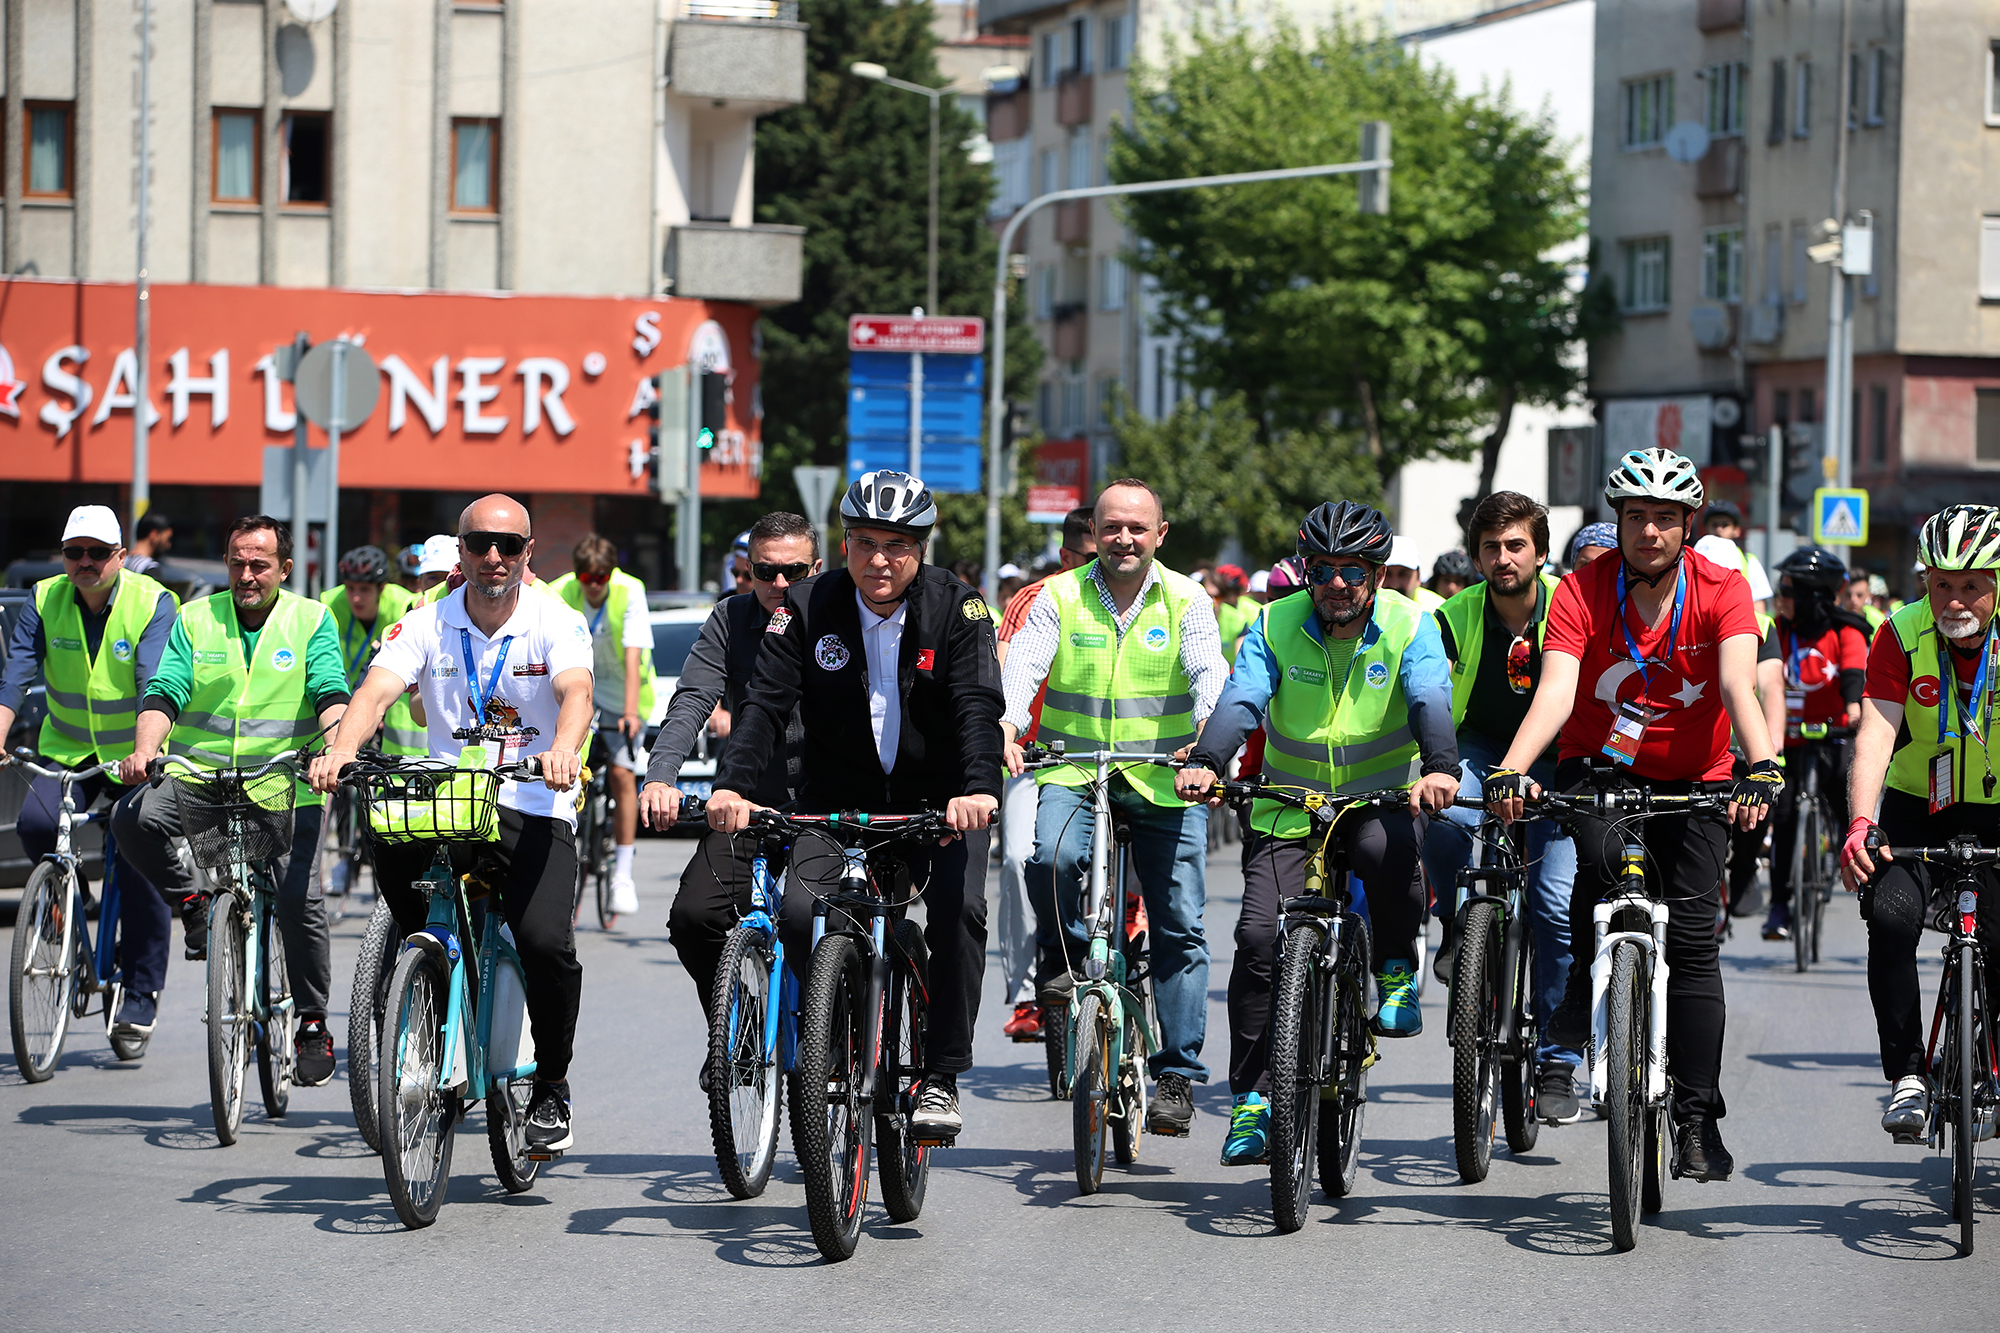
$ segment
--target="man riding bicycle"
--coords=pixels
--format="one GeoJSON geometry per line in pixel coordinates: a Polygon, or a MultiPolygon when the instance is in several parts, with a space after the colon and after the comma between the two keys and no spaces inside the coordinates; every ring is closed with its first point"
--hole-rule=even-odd
{"type": "MultiPolygon", "coordinates": [[[[467,736],[478,735],[492,764],[540,758],[543,782],[500,784],[497,842],[453,848],[454,870],[467,870],[485,853],[501,862],[493,888],[519,954],[536,1058],[536,1079],[527,1117],[527,1144],[536,1152],[560,1153],[574,1145],[568,1080],[583,973],[574,948],[573,917],[576,868],[573,788],[593,714],[590,632],[581,617],[553,597],[522,595],[521,580],[534,548],[528,512],[510,497],[493,493],[474,502],[461,514],[458,561],[467,583],[438,602],[415,608],[391,631],[326,752],[314,760],[310,774],[316,791],[331,792],[394,700],[412,684],[419,687],[427,721],[428,755],[457,761],[467,736]]],[[[435,850],[422,842],[374,846],[375,879],[404,934],[420,929],[427,919],[427,896],[413,886],[430,866],[435,850]]]]}
{"type": "MultiPolygon", "coordinates": [[[[956,839],[906,853],[913,884],[924,892],[930,960],[927,1065],[911,1124],[921,1138],[953,1139],[962,1127],[955,1076],[970,1067],[987,941],[985,883],[991,823],[1001,788],[1000,690],[991,612],[976,590],[922,559],[938,511],[920,479],[883,469],[860,476],[840,503],[847,566],[793,585],[763,631],[757,665],[708,804],[709,827],[730,834],[746,828],[757,803],[743,794],[756,790],[797,708],[802,730],[801,813],[911,814],[941,806],[956,839]]],[[[837,884],[843,860],[831,839],[800,837],[793,847],[780,923],[789,953],[807,959],[814,902],[837,884]]]]}
{"type": "MultiPolygon", "coordinates": [[[[1527,771],[1558,741],[1555,787],[1566,790],[1606,769],[1656,794],[1729,791],[1728,819],[1747,829],[1761,821],[1783,784],[1755,686],[1760,634],[1742,574],[1682,549],[1705,492],[1692,462],[1663,448],[1626,453],[1607,480],[1605,499],[1618,515],[1619,551],[1563,579],[1552,601],[1540,685],[1512,744],[1484,786],[1488,807],[1510,822],[1523,816],[1522,796],[1542,791],[1527,771]],[[1732,782],[1731,724],[1750,760],[1747,775],[1732,782]]],[[[1702,813],[1657,816],[1646,824],[1650,876],[1670,913],[1666,937],[1668,1054],[1681,1174],[1705,1181],[1729,1179],[1734,1165],[1715,1124],[1727,1111],[1719,1085],[1725,1007],[1716,929],[1727,837],[1724,821],[1702,813]]],[[[1618,883],[1624,835],[1611,821],[1586,816],[1575,823],[1579,869],[1569,907],[1573,959],[1563,996],[1547,1023],[1547,1039],[1578,1049],[1589,1039],[1594,906],[1618,883]]]]}
{"type": "MultiPolygon", "coordinates": [[[[307,744],[340,718],[350,696],[333,616],[325,606],[282,589],[293,565],[291,531],[267,515],[238,518],[225,537],[230,588],[183,607],[137,714],[135,751],[124,759],[121,779],[139,785],[164,742],[169,752],[209,768],[249,767],[307,744]]],[[[321,797],[297,784],[292,847],[276,863],[278,917],[299,1015],[296,1082],[303,1087],[324,1084],[334,1073],[333,1041],[325,1021],[331,966],[327,916],[315,865],[323,824],[321,797]]],[[[170,782],[157,788],[141,786],[115,809],[112,826],[122,854],[181,908],[187,959],[207,958],[208,902],[173,846],[182,829],[176,793],[170,782]]]]}
{"type": "Polygon", "coordinates": [[[647,755],[643,742],[646,720],[654,704],[653,639],[647,614],[646,587],[639,579],[617,568],[617,548],[606,538],[594,532],[585,535],[572,550],[573,572],[551,582],[548,589],[584,617],[592,636],[597,734],[610,763],[609,786],[615,809],[614,831],[615,858],[611,887],[611,912],[622,915],[638,909],[633,871],[638,815],[638,775],[646,769],[647,755]]]}
{"type": "MultiPolygon", "coordinates": [[[[1017,737],[1030,726],[1037,693],[1044,687],[1036,738],[1078,752],[1112,749],[1182,753],[1199,735],[1227,676],[1214,609],[1201,584],[1159,565],[1154,557],[1168,530],[1158,495],[1143,482],[1126,478],[1104,487],[1095,508],[1096,560],[1048,580],[1010,643],[1004,668],[1006,761],[1013,775],[1025,771],[1017,737]]],[[[1119,769],[1110,780],[1110,802],[1133,827],[1131,862],[1146,903],[1150,970],[1163,1041],[1149,1062],[1157,1087],[1148,1107],[1147,1132],[1170,1136],[1188,1134],[1194,1113],[1191,1082],[1208,1078],[1200,1057],[1206,1031],[1209,955],[1203,931],[1208,810],[1176,794],[1170,770],[1142,764],[1119,769]]],[[[1092,853],[1091,769],[1065,764],[1037,771],[1036,850],[1025,870],[1038,925],[1037,996],[1044,1006],[1067,1006],[1089,944],[1083,893],[1092,853]]]]}
{"type": "MultiPolygon", "coordinates": [[[[37,582],[32,603],[22,608],[0,676],[0,748],[4,744],[38,674],[45,680],[46,711],[35,747],[45,760],[73,770],[121,761],[133,751],[138,701],[155,676],[180,608],[175,595],[151,578],[125,567],[119,520],[107,506],[80,506],[70,512],[60,548],[65,573],[37,582]]],[[[156,1023],[158,993],[164,986],[171,935],[171,913],[164,899],[140,874],[120,846],[120,954],[124,989],[113,1033],[143,1048],[156,1023]]],[[[58,779],[34,778],[18,816],[17,831],[31,864],[56,850],[62,797],[58,779]]],[[[83,811],[115,782],[106,774],[74,785],[76,808],[83,811]]]]}
{"type": "MultiPolygon", "coordinates": [[[[1417,868],[1427,813],[1447,807],[1457,794],[1459,766],[1448,678],[1436,623],[1413,602],[1382,584],[1394,534],[1385,516],[1367,505],[1346,501],[1321,504],[1301,524],[1296,545],[1311,593],[1271,602],[1241,641],[1234,670],[1177,788],[1186,797],[1208,796],[1221,770],[1255,727],[1265,727],[1264,777],[1272,785],[1356,794],[1412,784],[1408,808],[1372,809],[1340,821],[1342,845],[1354,878],[1365,885],[1380,1003],[1373,1027],[1381,1037],[1411,1037],[1423,1030],[1416,980],[1424,905],[1417,868]]],[[[1311,846],[1308,815],[1272,801],[1256,801],[1244,850],[1244,890],[1228,993],[1231,1034],[1230,1078],[1235,1107],[1222,1159],[1226,1166],[1263,1162],[1269,1136],[1269,1017],[1282,901],[1302,893],[1311,846]]]]}
{"type": "MultiPolygon", "coordinates": [[[[1996,577],[2000,577],[2000,508],[1954,504],[1933,515],[1920,530],[1919,545],[1927,595],[1894,611],[1872,645],[1853,756],[1842,876],[1850,890],[1860,891],[1869,940],[1867,971],[1885,1078],[1895,1084],[1881,1126],[1899,1142],[1918,1143],[1930,1110],[1915,951],[1932,915],[1933,872],[1926,866],[1893,857],[1896,846],[1936,846],[1963,834],[1993,845],[2000,799],[1990,739],[1997,709],[1994,657],[2000,643],[1994,620],[1996,577]],[[1869,816],[1880,800],[1880,825],[1869,816]]],[[[2000,876],[1982,866],[1978,937],[1989,954],[2000,944],[2000,876]]]]}
{"type": "MultiPolygon", "coordinates": [[[[415,602],[415,595],[393,580],[388,555],[376,546],[355,547],[342,556],[336,569],[342,582],[323,591],[319,599],[333,613],[349,690],[357,690],[388,629],[395,625],[415,602]]],[[[427,752],[424,727],[413,715],[410,695],[404,694],[393,703],[373,744],[383,753],[394,756],[422,755],[427,752]]],[[[346,892],[350,861],[345,854],[334,856],[328,870],[328,891],[337,895],[346,892]]],[[[337,842],[346,834],[335,832],[337,842]]]]}

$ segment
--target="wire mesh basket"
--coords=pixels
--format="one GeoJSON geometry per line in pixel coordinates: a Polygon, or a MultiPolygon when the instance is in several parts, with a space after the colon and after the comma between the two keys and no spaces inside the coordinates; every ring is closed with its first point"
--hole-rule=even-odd
{"type": "Polygon", "coordinates": [[[294,823],[295,775],[291,767],[282,765],[249,780],[232,773],[209,775],[176,774],[172,779],[182,830],[197,865],[212,872],[237,864],[256,864],[282,857],[291,851],[294,823]]]}
{"type": "Polygon", "coordinates": [[[490,842],[498,840],[497,796],[500,778],[490,770],[443,768],[380,769],[359,775],[366,805],[368,831],[376,842],[387,844],[430,842],[490,842]]]}

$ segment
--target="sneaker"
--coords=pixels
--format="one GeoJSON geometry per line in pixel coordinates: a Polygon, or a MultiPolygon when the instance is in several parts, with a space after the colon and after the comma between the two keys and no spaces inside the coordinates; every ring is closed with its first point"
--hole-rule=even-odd
{"type": "Polygon", "coordinates": [[[1423,1026],[1416,975],[1408,961],[1398,959],[1389,961],[1384,970],[1376,978],[1381,1003],[1372,1022],[1376,1033],[1386,1037],[1412,1037],[1420,1034],[1423,1026]]]}
{"type": "Polygon", "coordinates": [[[334,860],[328,868],[325,894],[329,896],[344,896],[348,890],[350,873],[353,865],[342,857],[334,860]]]}
{"type": "Polygon", "coordinates": [[[331,1079],[335,1069],[334,1044],[323,1017],[312,1017],[303,1020],[295,1041],[297,1059],[294,1081],[297,1086],[310,1087],[322,1085],[331,1079]]]}
{"type": "Polygon", "coordinates": [[[615,915],[624,915],[634,913],[639,909],[635,882],[631,876],[614,876],[611,885],[611,899],[610,910],[615,915]]]}
{"type": "Polygon", "coordinates": [[[568,1081],[547,1082],[537,1079],[528,1113],[526,1139],[530,1154],[557,1154],[569,1149],[574,1142],[568,1081]]]}
{"type": "Polygon", "coordinates": [[[1762,938],[1768,941],[1786,941],[1792,939],[1791,912],[1788,905],[1774,905],[1770,910],[1762,931],[1762,938]]]}
{"type": "Polygon", "coordinates": [[[1270,1109],[1264,1097],[1256,1092],[1236,1096],[1220,1164],[1226,1167],[1259,1165],[1267,1162],[1270,1109]]]}
{"type": "Polygon", "coordinates": [[[1574,1066],[1562,1061],[1549,1061],[1541,1065],[1536,1079],[1536,1114],[1539,1119],[1552,1124],[1572,1123],[1581,1117],[1581,1110],[1575,1088],[1574,1066]]]}
{"type": "Polygon", "coordinates": [[[113,1024],[113,1034],[125,1038],[149,1037],[155,1026],[157,1015],[157,995],[127,990],[123,994],[113,1024]]]}
{"type": "Polygon", "coordinates": [[[1153,1099],[1149,1105],[1146,1132],[1163,1137],[1180,1137],[1189,1134],[1194,1113],[1190,1080],[1186,1075],[1166,1071],[1158,1076],[1153,1099]]]}
{"type": "Polygon", "coordinates": [[[190,961],[201,961],[207,958],[209,896],[198,891],[184,895],[178,909],[184,925],[184,957],[190,961]]]}
{"type": "Polygon", "coordinates": [[[1676,1157],[1678,1165],[1675,1175],[1700,1182],[1727,1181],[1733,1173],[1733,1158],[1723,1144],[1713,1117],[1700,1113],[1690,1113],[1678,1128],[1676,1157]]]}
{"type": "Polygon", "coordinates": [[[1033,1002],[1025,1002],[1014,1005],[1013,1015],[1003,1027],[1003,1033],[1016,1042],[1025,1043],[1040,1042],[1043,1038],[1041,1005],[1033,1002]]]}
{"type": "Polygon", "coordinates": [[[1590,976],[1587,964],[1579,958],[1572,965],[1562,998],[1550,1018],[1544,1040],[1559,1046],[1581,1050],[1591,1037],[1590,993],[1590,976]]]}
{"type": "Polygon", "coordinates": [[[920,1139],[951,1141],[960,1133],[962,1126],[954,1075],[926,1074],[919,1087],[916,1103],[910,1122],[913,1131],[920,1139]]]}
{"type": "Polygon", "coordinates": [[[1065,969],[1045,981],[1037,982],[1037,998],[1044,1007],[1058,1007],[1067,1009],[1076,984],[1075,977],[1065,969]]]}
{"type": "Polygon", "coordinates": [[[1929,1117],[1930,1097],[1927,1081],[1922,1075],[1906,1075],[1896,1081],[1887,1109],[1881,1119],[1882,1128],[1900,1144],[1917,1144],[1923,1142],[1923,1133],[1929,1117]]]}

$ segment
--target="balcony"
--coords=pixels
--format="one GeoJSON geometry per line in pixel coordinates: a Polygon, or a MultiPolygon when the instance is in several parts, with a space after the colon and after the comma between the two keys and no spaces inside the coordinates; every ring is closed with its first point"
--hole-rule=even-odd
{"type": "Polygon", "coordinates": [[[1706,33],[1740,27],[1744,24],[1746,7],[1744,0],[1699,0],[1697,11],[1697,23],[1699,30],[1706,33]]]}
{"type": "Polygon", "coordinates": [[[685,98],[737,104],[738,109],[763,114],[805,101],[807,27],[795,21],[774,17],[736,17],[737,12],[797,13],[795,5],[749,0],[722,0],[692,7],[693,17],[674,22],[668,59],[669,92],[685,98]],[[730,16],[700,17],[715,10],[730,10],[730,16]]]}
{"type": "Polygon", "coordinates": [[[1092,200],[1083,199],[1063,202],[1056,205],[1055,220],[1055,240],[1059,245],[1075,247],[1087,246],[1090,240],[1092,200]]]}
{"type": "Polygon", "coordinates": [[[1088,123],[1092,118],[1094,81],[1086,71],[1071,70],[1063,73],[1058,81],[1056,117],[1057,122],[1065,127],[1088,123]]]}
{"type": "Polygon", "coordinates": [[[1045,12],[1056,12],[1066,7],[1067,0],[978,0],[978,27],[982,34],[990,34],[996,31],[1023,32],[1028,21],[1045,12]]]}
{"type": "Polygon", "coordinates": [[[989,140],[996,143],[1018,139],[1026,135],[1030,128],[1030,94],[1025,88],[1004,94],[989,94],[987,101],[987,135],[989,140]]]}
{"type": "Polygon", "coordinates": [[[1088,314],[1086,304],[1078,302],[1057,305],[1054,309],[1053,356],[1059,362],[1082,361],[1088,353],[1088,314]]]}
{"type": "Polygon", "coordinates": [[[784,305],[798,300],[802,291],[803,227],[776,225],[736,227],[721,223],[696,222],[670,228],[664,261],[670,296],[743,302],[765,307],[784,305]]]}
{"type": "Polygon", "coordinates": [[[1742,190],[1743,140],[1739,137],[1714,139],[1697,165],[1696,195],[1701,198],[1733,197],[1742,190]]]}

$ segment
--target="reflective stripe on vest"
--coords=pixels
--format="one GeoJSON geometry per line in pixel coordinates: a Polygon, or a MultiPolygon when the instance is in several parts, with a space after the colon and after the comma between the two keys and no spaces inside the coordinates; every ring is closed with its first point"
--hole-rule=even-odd
{"type": "MultiPolygon", "coordinates": [[[[1905,604],[1887,620],[1909,662],[1910,688],[1906,697],[1903,725],[1886,774],[1889,788],[1928,800],[1932,764],[1941,751],[1937,743],[1940,709],[1948,692],[1959,688],[1955,673],[1949,681],[1938,677],[1939,638],[1928,598],[1905,604]],[[1920,701],[1917,684],[1926,679],[1937,681],[1929,704],[1920,701]]],[[[1989,751],[1977,741],[1964,737],[1944,743],[1953,755],[1953,793],[1957,803],[2000,804],[2000,786],[1990,796],[1985,789],[1985,779],[1992,761],[1989,751]]]]}
{"type": "MultiPolygon", "coordinates": [[[[1481,660],[1487,614],[1487,584],[1478,583],[1465,588],[1431,613],[1451,630],[1456,657],[1448,663],[1451,676],[1454,727],[1462,725],[1481,660]]],[[[1541,614],[1536,623],[1538,650],[1545,641],[1549,609],[1560,581],[1545,573],[1538,576],[1545,593],[1538,607],[1541,614]]]]}
{"type": "Polygon", "coordinates": [[[41,581],[35,586],[35,604],[44,628],[45,656],[42,664],[48,710],[39,732],[37,746],[44,759],[72,767],[95,755],[100,762],[119,761],[134,752],[138,687],[136,679],[137,647],[151,621],[165,587],[146,575],[120,570],[95,660],[89,655],[82,614],[72,582],[63,574],[41,581]]]}
{"type": "MultiPolygon", "coordinates": [[[[306,687],[306,654],[314,632],[332,613],[322,604],[281,590],[256,639],[253,659],[245,660],[245,641],[229,592],[225,591],[185,607],[180,615],[193,651],[193,681],[189,699],[176,718],[169,739],[168,751],[221,767],[247,766],[297,747],[321,730],[306,687]]],[[[295,800],[301,806],[321,804],[321,797],[300,781],[295,800]]]]}
{"type": "MultiPolygon", "coordinates": [[[[622,677],[623,652],[622,631],[630,597],[638,597],[643,607],[646,591],[644,583],[621,570],[612,570],[604,608],[603,632],[612,634],[614,647],[610,659],[619,665],[618,675],[622,677]]],[[[591,623],[596,611],[587,604],[581,582],[571,573],[549,582],[548,588],[591,623]]],[[[640,649],[640,679],[639,712],[642,717],[650,716],[655,700],[655,674],[650,646],[640,649]]]]}

